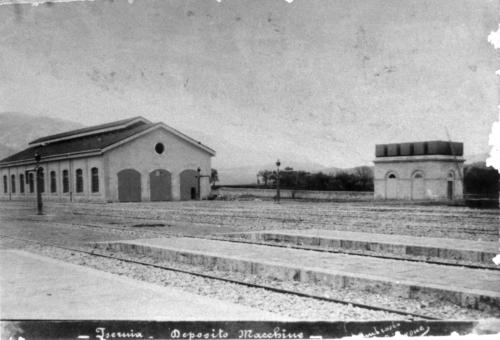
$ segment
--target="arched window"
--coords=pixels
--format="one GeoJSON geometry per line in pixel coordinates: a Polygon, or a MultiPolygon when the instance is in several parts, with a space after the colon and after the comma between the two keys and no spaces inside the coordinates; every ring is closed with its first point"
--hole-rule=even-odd
{"type": "Polygon", "coordinates": [[[16,187],[15,174],[12,174],[11,177],[11,192],[14,193],[16,192],[16,187]]]}
{"type": "Polygon", "coordinates": [[[56,177],[56,173],[55,171],[51,171],[50,174],[50,187],[51,193],[55,193],[57,190],[56,177]]]}
{"type": "Polygon", "coordinates": [[[6,175],[3,176],[3,181],[4,193],[7,193],[8,191],[8,180],[6,175]]]}
{"type": "Polygon", "coordinates": [[[24,193],[25,189],[25,182],[24,184],[25,179],[23,174],[20,174],[19,176],[20,192],[20,193],[24,193]]]}
{"type": "Polygon", "coordinates": [[[29,190],[30,193],[34,193],[34,173],[32,172],[30,172],[28,176],[28,180],[29,190]]]}
{"type": "Polygon", "coordinates": [[[448,181],[453,181],[455,177],[454,171],[450,170],[447,177],[448,181]]]}
{"type": "Polygon", "coordinates": [[[447,197],[449,200],[453,200],[454,199],[455,191],[454,178],[455,180],[455,172],[452,170],[451,169],[448,173],[447,178],[447,197]]]}
{"type": "Polygon", "coordinates": [[[38,184],[40,193],[44,193],[45,191],[45,187],[44,170],[43,168],[39,168],[38,171],[37,186],[38,184]]]}
{"type": "Polygon", "coordinates": [[[91,169],[91,190],[94,194],[95,193],[99,192],[99,177],[98,168],[95,167],[91,169]]]}
{"type": "Polygon", "coordinates": [[[395,173],[394,172],[390,172],[386,174],[386,178],[391,179],[396,179],[397,177],[395,173]]]}
{"type": "Polygon", "coordinates": [[[419,170],[415,171],[412,175],[412,177],[415,179],[422,179],[424,178],[424,174],[423,171],[419,170]]]}
{"type": "Polygon", "coordinates": [[[83,192],[83,173],[82,169],[77,169],[75,173],[76,175],[76,192],[79,193],[83,192]]]}
{"type": "Polygon", "coordinates": [[[62,174],[63,176],[63,193],[65,193],[69,192],[69,174],[68,170],[63,170],[62,174]]]}

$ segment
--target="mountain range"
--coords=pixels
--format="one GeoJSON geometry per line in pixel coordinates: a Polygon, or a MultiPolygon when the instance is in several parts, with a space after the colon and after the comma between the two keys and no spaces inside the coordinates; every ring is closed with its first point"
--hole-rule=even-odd
{"type": "MultiPolygon", "coordinates": [[[[84,127],[84,125],[73,121],[41,116],[35,116],[13,112],[0,113],[0,160],[11,154],[27,147],[29,142],[39,137],[84,127]]],[[[218,169],[220,184],[230,185],[255,183],[257,179],[257,173],[261,170],[275,170],[277,165],[273,162],[263,163],[256,162],[252,165],[240,165],[239,160],[244,159],[248,162],[247,154],[244,150],[215,135],[192,130],[183,132],[209,146],[224,155],[229,154],[235,154],[234,158],[217,163],[217,157],[214,158],[213,166],[218,169]]],[[[291,156],[280,159],[280,170],[290,167],[296,170],[301,170],[311,172],[335,173],[339,171],[349,171],[353,169],[332,166],[328,167],[318,163],[297,161],[291,156]]],[[[485,161],[488,156],[487,152],[465,156],[467,163],[471,163],[485,161]]],[[[271,154],[268,159],[272,159],[271,154]]]]}
{"type": "Polygon", "coordinates": [[[0,114],[0,160],[11,154],[21,150],[27,147],[29,142],[38,138],[49,135],[85,127],[82,124],[66,120],[42,116],[36,116],[15,112],[4,112],[0,114]]]}

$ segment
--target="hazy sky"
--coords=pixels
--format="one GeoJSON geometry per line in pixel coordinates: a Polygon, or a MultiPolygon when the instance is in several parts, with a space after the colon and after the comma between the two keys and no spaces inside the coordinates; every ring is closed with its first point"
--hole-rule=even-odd
{"type": "Polygon", "coordinates": [[[375,143],[446,139],[446,127],[453,140],[464,141],[466,154],[487,152],[491,123],[498,118],[499,79],[494,73],[500,66],[500,54],[487,43],[487,35],[498,27],[500,20],[500,1],[460,0],[324,0],[296,0],[291,4],[283,0],[239,1],[201,0],[197,1],[135,0],[98,1],[59,3],[34,7],[28,5],[0,6],[0,112],[17,112],[63,118],[89,125],[140,115],[154,121],[162,121],[201,140],[218,151],[213,165],[223,167],[272,162],[277,158],[342,167],[366,164],[373,160],[375,143]]]}

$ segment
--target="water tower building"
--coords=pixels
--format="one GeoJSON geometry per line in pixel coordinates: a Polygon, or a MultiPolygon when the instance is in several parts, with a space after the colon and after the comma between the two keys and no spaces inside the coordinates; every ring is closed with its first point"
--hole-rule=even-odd
{"type": "Polygon", "coordinates": [[[400,143],[376,145],[376,153],[374,173],[374,190],[375,199],[398,200],[430,200],[439,201],[463,199],[463,166],[464,162],[463,153],[463,143],[442,141],[428,141],[424,142],[400,143]]]}

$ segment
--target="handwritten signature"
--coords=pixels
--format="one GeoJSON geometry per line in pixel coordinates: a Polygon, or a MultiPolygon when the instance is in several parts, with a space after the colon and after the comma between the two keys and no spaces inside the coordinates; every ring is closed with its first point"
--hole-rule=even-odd
{"type": "Polygon", "coordinates": [[[397,331],[401,325],[400,323],[395,323],[379,329],[377,327],[373,327],[373,331],[362,335],[365,337],[382,337],[396,335],[417,336],[425,336],[430,330],[429,326],[425,327],[421,325],[414,329],[412,329],[401,334],[401,333],[397,331]]]}

